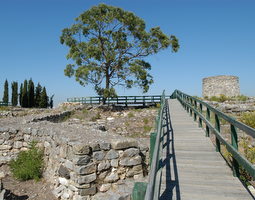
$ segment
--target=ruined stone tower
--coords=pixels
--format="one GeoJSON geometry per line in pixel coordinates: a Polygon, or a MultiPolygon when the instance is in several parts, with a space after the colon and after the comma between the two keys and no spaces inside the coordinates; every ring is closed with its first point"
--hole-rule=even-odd
{"type": "Polygon", "coordinates": [[[236,96],[240,95],[239,78],[235,76],[231,76],[221,75],[222,76],[218,76],[208,77],[203,79],[203,97],[209,97],[209,98],[213,96],[219,96],[222,94],[229,97],[236,96]]]}

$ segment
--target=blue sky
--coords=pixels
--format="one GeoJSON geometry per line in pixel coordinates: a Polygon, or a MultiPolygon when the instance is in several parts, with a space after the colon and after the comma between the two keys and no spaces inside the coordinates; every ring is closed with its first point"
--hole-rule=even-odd
{"type": "MultiPolygon", "coordinates": [[[[67,48],[59,43],[59,39],[62,29],[73,24],[76,17],[84,11],[97,4],[104,3],[120,7],[134,13],[145,20],[148,29],[154,26],[159,26],[167,34],[175,34],[179,39],[181,48],[178,53],[173,54],[169,49],[147,58],[152,66],[151,73],[154,77],[154,83],[147,94],[160,94],[164,88],[169,95],[175,89],[179,89],[189,94],[201,96],[202,90],[202,79],[209,76],[220,75],[237,75],[240,79],[241,94],[255,96],[254,86],[255,82],[255,0],[107,0],[103,1],[93,0],[0,0],[0,99],[2,99],[4,82],[7,77],[9,83],[16,80],[20,84],[23,80],[32,78],[35,83],[39,82],[47,88],[48,95],[55,94],[55,104],[65,101],[67,97],[96,96],[91,85],[82,88],[73,78],[64,77],[64,68],[70,61],[66,60],[67,48]]],[[[129,90],[118,88],[118,95],[142,95],[142,90],[135,88],[129,90]]]]}

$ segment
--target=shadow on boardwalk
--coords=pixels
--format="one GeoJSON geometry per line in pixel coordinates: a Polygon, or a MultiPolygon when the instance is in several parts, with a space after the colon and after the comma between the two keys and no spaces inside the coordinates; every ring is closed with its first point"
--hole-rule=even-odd
{"type": "Polygon", "coordinates": [[[172,199],[181,200],[180,191],[179,181],[178,176],[178,171],[177,167],[175,151],[174,144],[174,131],[172,127],[169,109],[169,105],[167,103],[164,113],[165,111],[164,126],[164,133],[161,139],[162,142],[163,140],[163,151],[162,160],[159,167],[163,169],[162,174],[162,178],[164,179],[165,185],[165,189],[162,191],[159,199],[162,200],[170,200],[172,199]],[[172,167],[173,169],[170,168],[172,167]]]}

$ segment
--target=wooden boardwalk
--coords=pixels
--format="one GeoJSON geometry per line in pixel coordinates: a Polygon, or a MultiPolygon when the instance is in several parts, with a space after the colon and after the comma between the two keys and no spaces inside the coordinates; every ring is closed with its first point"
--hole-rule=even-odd
{"type": "Polygon", "coordinates": [[[215,152],[215,148],[209,138],[205,137],[205,132],[193,120],[176,99],[168,100],[169,109],[166,110],[166,115],[164,131],[162,159],[160,166],[162,170],[162,181],[160,195],[160,199],[169,200],[252,200],[253,198],[241,183],[238,178],[233,177],[231,170],[219,153],[215,152]]]}

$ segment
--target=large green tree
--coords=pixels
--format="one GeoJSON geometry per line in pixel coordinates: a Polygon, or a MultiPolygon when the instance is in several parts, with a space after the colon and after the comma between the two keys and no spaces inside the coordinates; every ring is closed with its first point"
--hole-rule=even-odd
{"type": "Polygon", "coordinates": [[[23,88],[23,84],[22,82],[20,86],[19,99],[19,103],[22,108],[23,103],[22,105],[22,98],[23,88]]]}
{"type": "Polygon", "coordinates": [[[12,82],[12,86],[11,84],[12,90],[12,104],[13,106],[17,106],[18,102],[18,82],[12,82]]]}
{"type": "Polygon", "coordinates": [[[162,32],[159,27],[154,27],[147,31],[145,23],[143,20],[132,13],[119,8],[103,4],[99,4],[82,13],[76,20],[76,23],[69,28],[64,29],[60,38],[60,42],[68,46],[70,50],[66,57],[73,60],[74,64],[68,64],[65,69],[65,75],[69,77],[75,76],[75,79],[82,85],[92,84],[97,93],[105,97],[116,96],[114,88],[117,84],[129,88],[133,86],[138,86],[142,88],[143,92],[147,92],[150,86],[153,82],[153,77],[147,72],[151,69],[151,65],[143,59],[148,56],[158,53],[159,51],[167,48],[170,46],[173,52],[177,52],[179,48],[178,39],[173,35],[168,36],[162,32]]]}
{"type": "Polygon", "coordinates": [[[35,107],[39,107],[41,97],[42,87],[40,84],[41,83],[38,83],[35,90],[35,107]]]}
{"type": "Polygon", "coordinates": [[[43,87],[40,98],[39,107],[42,108],[47,108],[48,106],[48,98],[47,94],[46,89],[47,88],[43,87]]]}
{"type": "Polygon", "coordinates": [[[34,87],[34,84],[32,80],[33,79],[30,79],[28,85],[28,107],[30,107],[30,108],[35,106],[35,96],[34,92],[35,94],[34,89],[35,91],[34,87]]]}
{"type": "Polygon", "coordinates": [[[21,96],[22,100],[22,105],[20,106],[27,108],[28,106],[28,88],[27,90],[28,86],[27,80],[24,80],[23,89],[22,94],[22,98],[21,96]]]}
{"type": "Polygon", "coordinates": [[[4,85],[4,91],[3,98],[3,102],[8,104],[9,100],[9,91],[8,82],[6,78],[4,85]]]}

